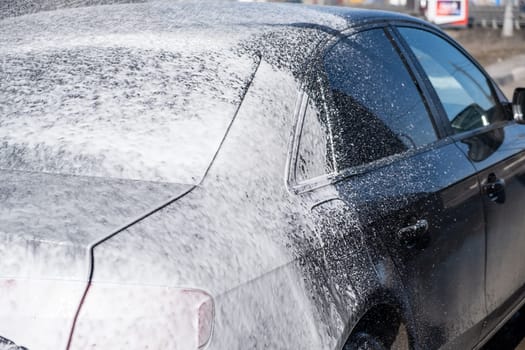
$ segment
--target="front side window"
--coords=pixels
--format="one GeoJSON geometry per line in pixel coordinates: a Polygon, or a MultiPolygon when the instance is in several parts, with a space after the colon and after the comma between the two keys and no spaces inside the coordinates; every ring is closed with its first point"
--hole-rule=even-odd
{"type": "Polygon", "coordinates": [[[340,40],[327,52],[323,61],[328,80],[330,100],[330,114],[332,118],[332,132],[335,161],[339,170],[362,165],[430,143],[437,139],[427,108],[414,80],[408,71],[403,61],[383,29],[374,29],[355,34],[340,40]]]}
{"type": "Polygon", "coordinates": [[[475,129],[489,125],[497,121],[506,119],[498,102],[497,97],[488,78],[480,71],[472,61],[452,45],[438,36],[423,30],[403,27],[398,29],[407,42],[428,77],[438,96],[444,109],[454,133],[458,133],[475,129]]]}

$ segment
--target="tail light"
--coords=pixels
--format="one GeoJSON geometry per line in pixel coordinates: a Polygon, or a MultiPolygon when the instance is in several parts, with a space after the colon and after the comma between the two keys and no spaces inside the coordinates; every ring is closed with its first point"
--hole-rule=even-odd
{"type": "Polygon", "coordinates": [[[214,316],[214,305],[212,297],[203,290],[166,287],[94,283],[90,287],[80,311],[75,327],[72,334],[71,349],[84,349],[93,347],[102,348],[123,348],[130,349],[157,348],[186,350],[191,349],[199,350],[204,348],[210,340],[213,328],[214,316]]]}
{"type": "Polygon", "coordinates": [[[207,298],[203,298],[198,310],[198,345],[199,349],[203,349],[207,344],[210,340],[213,328],[214,307],[213,302],[210,296],[206,294],[207,298]]]}

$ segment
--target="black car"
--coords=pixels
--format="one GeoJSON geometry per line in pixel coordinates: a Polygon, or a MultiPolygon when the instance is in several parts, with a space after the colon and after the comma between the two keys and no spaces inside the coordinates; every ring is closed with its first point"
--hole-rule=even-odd
{"type": "Polygon", "coordinates": [[[386,12],[296,5],[190,3],[155,1],[147,3],[99,6],[45,12],[0,20],[0,348],[59,349],[347,349],[479,349],[525,300],[525,216],[521,211],[525,195],[525,161],[524,90],[517,89],[512,105],[479,64],[455,42],[437,28],[415,18],[386,12]]]}

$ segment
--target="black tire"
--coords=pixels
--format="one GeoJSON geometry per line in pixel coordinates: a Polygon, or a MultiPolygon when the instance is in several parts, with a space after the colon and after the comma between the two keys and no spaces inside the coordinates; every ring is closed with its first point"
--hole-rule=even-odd
{"type": "Polygon", "coordinates": [[[380,340],[374,336],[368,333],[364,332],[357,332],[359,333],[352,334],[350,338],[346,344],[343,350],[387,350],[380,340]]]}
{"type": "Polygon", "coordinates": [[[377,329],[372,333],[369,331],[361,329],[353,332],[342,350],[407,350],[411,349],[408,333],[404,324],[401,324],[395,328],[385,329],[377,329]]]}

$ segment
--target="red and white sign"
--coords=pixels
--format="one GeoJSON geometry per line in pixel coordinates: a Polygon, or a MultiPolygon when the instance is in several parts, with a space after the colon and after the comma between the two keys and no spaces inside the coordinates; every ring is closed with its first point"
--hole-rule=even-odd
{"type": "Polygon", "coordinates": [[[466,27],[468,24],[468,0],[428,0],[426,15],[428,20],[438,25],[442,25],[462,27],[466,27]]]}

